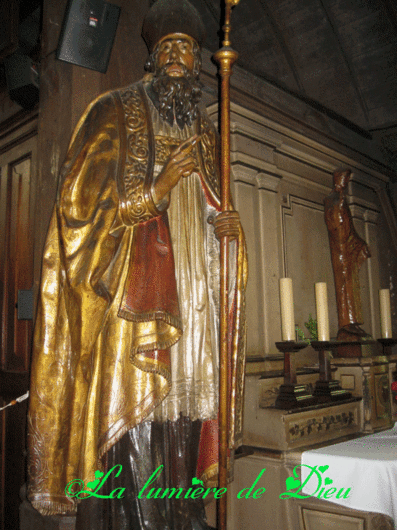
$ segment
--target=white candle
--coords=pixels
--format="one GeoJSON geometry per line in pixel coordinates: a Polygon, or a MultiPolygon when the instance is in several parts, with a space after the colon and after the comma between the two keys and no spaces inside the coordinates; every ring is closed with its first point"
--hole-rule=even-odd
{"type": "Polygon", "coordinates": [[[392,329],[391,314],[390,293],[389,289],[382,289],[379,291],[380,307],[381,329],[381,338],[392,338],[392,329]]]}
{"type": "Polygon", "coordinates": [[[327,284],[323,282],[315,283],[315,291],[317,314],[317,321],[318,341],[330,341],[329,322],[328,309],[327,288],[327,284]]]}
{"type": "Polygon", "coordinates": [[[280,290],[281,312],[282,334],[282,340],[286,341],[290,341],[295,340],[295,333],[294,310],[293,297],[292,278],[280,278],[280,290]]]}

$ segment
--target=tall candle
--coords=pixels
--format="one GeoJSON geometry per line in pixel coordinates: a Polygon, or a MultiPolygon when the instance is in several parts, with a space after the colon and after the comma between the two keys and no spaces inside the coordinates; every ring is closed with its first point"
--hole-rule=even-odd
{"type": "Polygon", "coordinates": [[[317,321],[318,341],[330,341],[329,322],[328,309],[327,288],[327,284],[323,282],[315,283],[315,291],[317,314],[317,321]]]}
{"type": "Polygon", "coordinates": [[[290,341],[295,340],[295,333],[294,310],[293,297],[292,278],[280,278],[280,290],[281,312],[282,334],[282,339],[285,341],[290,341]]]}
{"type": "Polygon", "coordinates": [[[389,289],[382,289],[379,291],[380,307],[381,329],[381,338],[392,338],[392,329],[391,314],[390,293],[389,289]]]}

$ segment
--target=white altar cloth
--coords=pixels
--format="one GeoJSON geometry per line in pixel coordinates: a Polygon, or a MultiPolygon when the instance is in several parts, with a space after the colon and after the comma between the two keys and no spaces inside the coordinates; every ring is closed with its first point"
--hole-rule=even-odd
{"type": "Polygon", "coordinates": [[[395,529],[397,525],[397,422],[393,429],[386,431],[318,449],[303,452],[301,462],[301,494],[312,495],[354,509],[370,512],[382,513],[391,517],[394,521],[395,529]],[[342,492],[337,499],[341,487],[342,492]],[[305,480],[310,478],[305,486],[305,480]]]}

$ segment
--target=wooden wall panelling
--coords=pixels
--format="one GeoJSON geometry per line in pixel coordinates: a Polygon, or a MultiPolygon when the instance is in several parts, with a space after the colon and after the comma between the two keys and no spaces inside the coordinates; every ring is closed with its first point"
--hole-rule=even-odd
{"type": "Polygon", "coordinates": [[[74,128],[88,104],[100,94],[108,90],[126,85],[139,79],[144,75],[144,65],[148,54],[141,33],[143,19],[149,7],[149,0],[114,0],[121,8],[121,13],[107,73],[104,74],[54,59],[66,6],[67,0],[52,1],[44,0],[41,63],[40,112],[38,141],[39,147],[37,202],[41,207],[35,212],[36,224],[35,236],[37,244],[35,276],[35,284],[39,284],[41,258],[46,234],[55,199],[60,168],[66,155],[68,145],[74,128]]]}
{"type": "Polygon", "coordinates": [[[30,347],[32,322],[28,320],[17,320],[17,305],[18,290],[26,290],[32,288],[33,278],[33,237],[32,195],[31,190],[36,160],[36,138],[31,138],[6,152],[0,157],[1,171],[1,186],[2,236],[2,249],[1,274],[4,286],[2,294],[1,308],[2,344],[1,362],[3,370],[22,371],[27,371],[29,366],[30,347]]]}
{"type": "MultiPolygon", "coordinates": [[[[0,390],[0,406],[28,391],[31,341],[32,335],[32,320],[18,320],[17,315],[18,290],[28,290],[32,288],[33,280],[33,268],[34,222],[33,217],[35,194],[35,173],[37,149],[36,122],[30,122],[2,136],[0,144],[0,235],[1,239],[0,254],[0,272],[2,289],[0,293],[1,337],[0,390]]],[[[26,480],[25,471],[26,423],[27,401],[0,412],[0,479],[1,483],[0,504],[0,529],[17,530],[19,526],[18,519],[20,498],[19,493],[21,487],[26,480]]]]}
{"type": "MultiPolygon", "coordinates": [[[[274,148],[279,144],[278,136],[251,117],[250,112],[232,103],[231,139],[232,147],[231,157],[236,193],[236,203],[238,207],[247,239],[249,266],[249,274],[247,290],[248,328],[248,356],[266,355],[270,352],[277,353],[274,342],[280,340],[281,332],[278,287],[280,274],[279,245],[279,225],[278,206],[279,202],[278,191],[280,179],[273,161],[274,148]]],[[[216,105],[210,107],[210,113],[216,113],[216,105]]]]}
{"type": "Polygon", "coordinates": [[[391,308],[392,314],[393,336],[397,336],[397,294],[394,288],[397,283],[397,248],[394,243],[390,244],[393,239],[389,229],[389,223],[384,212],[383,205],[381,201],[382,206],[378,220],[378,236],[379,254],[380,276],[380,284],[381,288],[391,288],[391,308]]]}

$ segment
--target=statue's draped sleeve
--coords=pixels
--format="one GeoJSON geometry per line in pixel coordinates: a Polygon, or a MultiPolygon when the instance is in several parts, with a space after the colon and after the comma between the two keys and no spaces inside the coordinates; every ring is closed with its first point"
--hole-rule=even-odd
{"type": "MultiPolygon", "coordinates": [[[[139,215],[128,211],[129,204],[120,202],[120,187],[123,183],[125,159],[121,146],[126,144],[122,106],[118,93],[109,93],[92,103],[80,120],[73,137],[60,178],[61,185],[50,224],[44,251],[41,286],[35,329],[32,364],[28,446],[29,452],[29,500],[43,514],[75,512],[75,505],[65,494],[65,486],[76,477],[86,482],[93,479],[94,471],[101,466],[100,457],[129,429],[144,419],[166,395],[170,386],[170,375],[160,351],[141,361],[138,368],[130,361],[130,353],[139,346],[144,350],[145,340],[156,346],[152,333],[158,323],[146,322],[130,322],[118,317],[125,281],[128,274],[136,227],[158,214],[144,199],[139,206],[139,215]],[[115,345],[115,336],[121,343],[115,345]]],[[[172,325],[160,322],[162,334],[178,335],[172,325]]],[[[144,178],[136,178],[133,191],[137,197],[144,186],[144,178]]]]}

